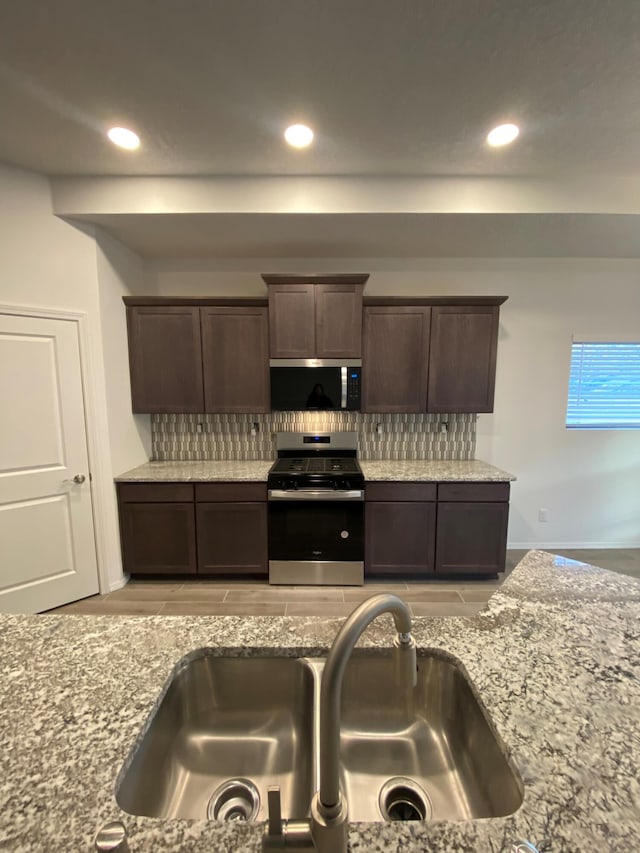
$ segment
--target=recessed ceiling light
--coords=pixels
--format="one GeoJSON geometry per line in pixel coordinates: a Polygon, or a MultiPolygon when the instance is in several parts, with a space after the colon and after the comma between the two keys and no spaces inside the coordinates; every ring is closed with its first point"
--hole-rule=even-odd
{"type": "Polygon", "coordinates": [[[114,127],[109,130],[107,134],[110,140],[117,146],[130,150],[134,150],[138,148],[140,144],[140,139],[136,133],[126,128],[118,127],[114,127]]]}
{"type": "Polygon", "coordinates": [[[287,142],[292,146],[298,148],[303,148],[309,146],[314,137],[313,131],[308,126],[300,124],[290,125],[285,131],[284,135],[287,142]]]}
{"type": "Polygon", "coordinates": [[[493,147],[497,147],[509,144],[517,138],[520,132],[518,126],[514,124],[503,124],[492,129],[487,136],[487,143],[493,147]]]}

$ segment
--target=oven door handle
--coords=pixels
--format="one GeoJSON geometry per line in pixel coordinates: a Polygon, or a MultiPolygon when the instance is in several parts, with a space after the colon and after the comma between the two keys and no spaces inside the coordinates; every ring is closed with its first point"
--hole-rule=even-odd
{"type": "Polygon", "coordinates": [[[268,491],[268,500],[275,501],[364,501],[364,490],[330,490],[304,489],[290,490],[272,489],[268,491]]]}

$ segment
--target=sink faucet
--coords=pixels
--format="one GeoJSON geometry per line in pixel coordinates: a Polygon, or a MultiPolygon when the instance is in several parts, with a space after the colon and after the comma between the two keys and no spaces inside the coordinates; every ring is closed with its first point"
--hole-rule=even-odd
{"type": "Polygon", "coordinates": [[[280,799],[278,787],[270,787],[268,793],[269,819],[263,840],[263,850],[309,851],[314,849],[320,853],[347,853],[348,805],[340,790],[340,718],[342,686],[345,669],[355,645],[369,624],[381,614],[390,613],[393,617],[397,634],[394,640],[395,665],[398,685],[405,689],[415,687],[417,675],[416,666],[416,648],[411,633],[411,616],[408,606],[397,596],[383,592],[368,598],[357,607],[346,620],[335,638],[323,670],[320,694],[320,776],[319,789],[313,797],[310,821],[282,821],[280,817],[280,799]]]}

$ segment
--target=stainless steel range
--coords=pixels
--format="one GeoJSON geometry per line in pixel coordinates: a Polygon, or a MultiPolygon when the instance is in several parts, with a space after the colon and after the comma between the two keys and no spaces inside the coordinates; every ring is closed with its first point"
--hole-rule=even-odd
{"type": "Polygon", "coordinates": [[[269,582],[273,584],[362,585],[364,577],[364,477],[357,460],[357,434],[353,432],[336,433],[278,433],[277,438],[277,458],[268,475],[269,527],[269,582]]]}

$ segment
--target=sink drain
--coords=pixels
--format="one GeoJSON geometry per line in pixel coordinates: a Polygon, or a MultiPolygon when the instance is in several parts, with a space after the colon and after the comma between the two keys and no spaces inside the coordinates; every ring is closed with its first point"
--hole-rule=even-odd
{"type": "Polygon", "coordinates": [[[413,780],[403,777],[394,777],[386,782],[380,790],[379,799],[379,806],[383,818],[388,821],[404,821],[425,820],[430,818],[432,813],[431,801],[425,791],[413,780]]]}
{"type": "Polygon", "coordinates": [[[226,781],[215,790],[209,801],[207,809],[207,818],[211,819],[229,822],[243,822],[255,820],[259,811],[260,801],[259,793],[255,785],[248,779],[239,778],[226,781]]]}

